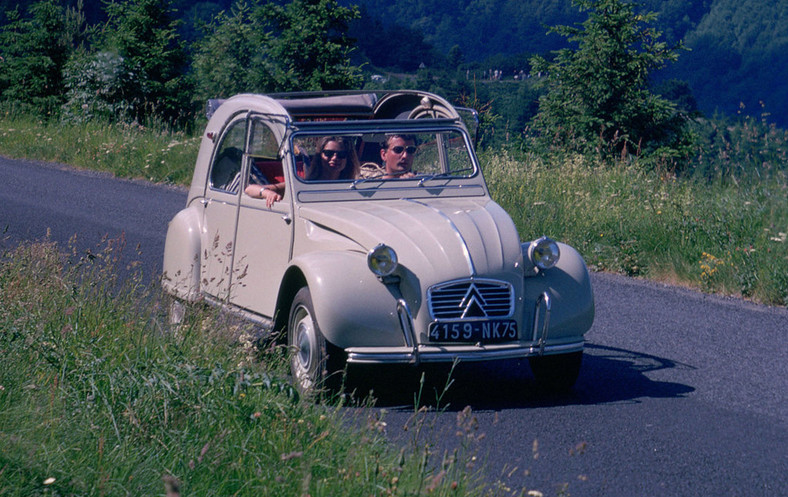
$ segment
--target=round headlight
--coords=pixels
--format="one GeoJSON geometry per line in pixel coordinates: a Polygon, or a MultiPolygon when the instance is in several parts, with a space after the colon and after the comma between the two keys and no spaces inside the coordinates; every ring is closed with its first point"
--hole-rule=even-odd
{"type": "Polygon", "coordinates": [[[391,247],[383,244],[379,244],[368,253],[367,258],[368,267],[376,276],[381,277],[387,276],[393,273],[396,269],[398,265],[398,261],[396,253],[391,247]]]}
{"type": "Polygon", "coordinates": [[[560,257],[560,251],[557,242],[547,237],[542,237],[537,240],[533,241],[530,245],[528,253],[529,258],[534,265],[540,269],[543,270],[549,269],[555,266],[560,257]]]}

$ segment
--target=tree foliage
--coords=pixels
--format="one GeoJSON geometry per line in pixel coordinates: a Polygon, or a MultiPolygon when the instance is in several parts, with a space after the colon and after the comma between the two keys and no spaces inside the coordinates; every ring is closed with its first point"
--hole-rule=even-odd
{"type": "Polygon", "coordinates": [[[551,62],[539,56],[533,58],[532,76],[540,77],[548,92],[539,99],[539,111],[533,122],[543,139],[567,149],[586,153],[591,151],[604,155],[652,154],[673,156],[685,154],[689,145],[684,116],[676,112],[675,105],[649,91],[649,73],[676,59],[678,47],[672,47],[659,40],[661,34],[648,26],[656,18],[654,13],[635,13],[633,4],[618,0],[573,0],[578,7],[590,13],[588,19],[578,26],[557,26],[551,29],[565,37],[577,47],[558,50],[551,62]]]}
{"type": "Polygon", "coordinates": [[[43,115],[50,115],[56,111],[62,100],[62,71],[70,55],[80,40],[83,19],[77,10],[63,8],[54,0],[44,0],[31,5],[27,16],[20,13],[18,9],[6,13],[9,22],[0,28],[0,92],[2,99],[30,105],[43,115]]]}
{"type": "Polygon", "coordinates": [[[296,0],[283,4],[238,1],[228,14],[223,12],[208,26],[206,35],[198,45],[194,57],[194,71],[198,85],[198,98],[220,97],[242,92],[264,92],[322,90],[358,88],[361,82],[359,69],[350,63],[350,54],[353,44],[347,35],[349,22],[359,15],[355,9],[340,7],[335,0],[296,0]]]}
{"type": "Polygon", "coordinates": [[[237,2],[230,12],[220,12],[205,29],[207,33],[196,46],[194,54],[193,69],[196,85],[196,97],[198,101],[204,101],[210,98],[226,98],[238,93],[260,91],[272,86],[273,81],[265,47],[268,43],[268,36],[264,24],[247,2],[237,2]]]}
{"type": "Polygon", "coordinates": [[[100,44],[101,50],[117,54],[121,59],[123,70],[128,76],[121,94],[131,116],[141,122],[152,118],[171,123],[184,123],[190,115],[189,89],[185,75],[187,69],[186,56],[177,32],[178,21],[174,17],[170,0],[129,0],[109,3],[106,8],[109,19],[100,44]]]}
{"type": "Polygon", "coordinates": [[[350,64],[350,54],[353,44],[347,35],[349,23],[358,16],[358,10],[354,7],[350,8],[340,7],[336,0],[293,0],[282,6],[271,4],[267,5],[264,10],[265,17],[271,22],[273,29],[269,48],[274,70],[273,75],[277,91],[310,90],[325,90],[357,87],[360,83],[358,69],[350,64]]]}

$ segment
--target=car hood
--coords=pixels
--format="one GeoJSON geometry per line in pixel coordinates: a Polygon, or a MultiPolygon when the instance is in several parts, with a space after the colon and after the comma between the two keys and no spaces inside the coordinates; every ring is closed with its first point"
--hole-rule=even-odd
{"type": "Polygon", "coordinates": [[[488,199],[406,199],[369,202],[342,202],[304,206],[299,211],[300,217],[319,228],[351,239],[366,252],[382,242],[390,246],[397,252],[401,266],[421,279],[442,281],[470,276],[496,276],[521,266],[522,254],[518,233],[510,217],[498,204],[488,199]]]}

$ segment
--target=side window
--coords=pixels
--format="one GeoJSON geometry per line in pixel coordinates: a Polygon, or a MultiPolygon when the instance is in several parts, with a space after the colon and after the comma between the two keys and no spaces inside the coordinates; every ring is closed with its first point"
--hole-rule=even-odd
{"type": "Polygon", "coordinates": [[[279,145],[271,129],[263,122],[256,120],[252,122],[252,133],[250,147],[250,155],[256,157],[261,157],[269,159],[275,159],[278,155],[279,145]]]}
{"type": "Polygon", "coordinates": [[[251,165],[249,171],[248,184],[271,184],[275,185],[284,182],[284,174],[281,160],[279,157],[279,145],[273,132],[265,123],[259,120],[253,120],[252,125],[249,155],[251,159],[251,165]]]}
{"type": "Polygon", "coordinates": [[[232,193],[238,193],[240,186],[240,175],[245,139],[245,120],[240,120],[231,124],[229,129],[224,135],[215,155],[211,170],[210,179],[210,183],[212,188],[232,193]]]}

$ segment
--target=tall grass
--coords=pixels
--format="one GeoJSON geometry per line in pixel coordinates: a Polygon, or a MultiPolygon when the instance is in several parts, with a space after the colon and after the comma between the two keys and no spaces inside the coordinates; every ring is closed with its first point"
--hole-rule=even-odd
{"type": "Polygon", "coordinates": [[[722,177],[712,180],[679,179],[672,175],[642,169],[631,163],[601,165],[579,156],[547,161],[535,156],[514,159],[505,154],[484,156],[485,174],[493,196],[512,216],[523,238],[528,239],[544,234],[563,240],[577,248],[593,268],[691,286],[707,291],[738,295],[773,304],[788,305],[788,201],[788,185],[785,176],[776,175],[767,179],[731,181],[722,177]]]}
{"type": "Polygon", "coordinates": [[[200,138],[181,132],[173,132],[136,125],[90,122],[79,124],[42,120],[33,116],[5,111],[4,116],[0,114],[0,153],[8,157],[33,159],[59,162],[82,168],[110,172],[120,177],[144,179],[149,181],[176,184],[184,184],[191,180],[200,138]]]}
{"type": "Polygon", "coordinates": [[[87,257],[63,256],[53,243],[34,243],[4,252],[0,267],[0,496],[67,495],[215,495],[286,496],[457,495],[482,493],[473,472],[468,473],[463,456],[432,454],[430,446],[390,447],[383,436],[384,421],[362,410],[361,419],[347,419],[346,411],[298,399],[286,376],[282,350],[274,347],[259,354],[250,342],[251,330],[209,312],[197,313],[176,332],[165,328],[155,292],[133,277],[116,282],[117,247],[110,246],[87,257]]]}

